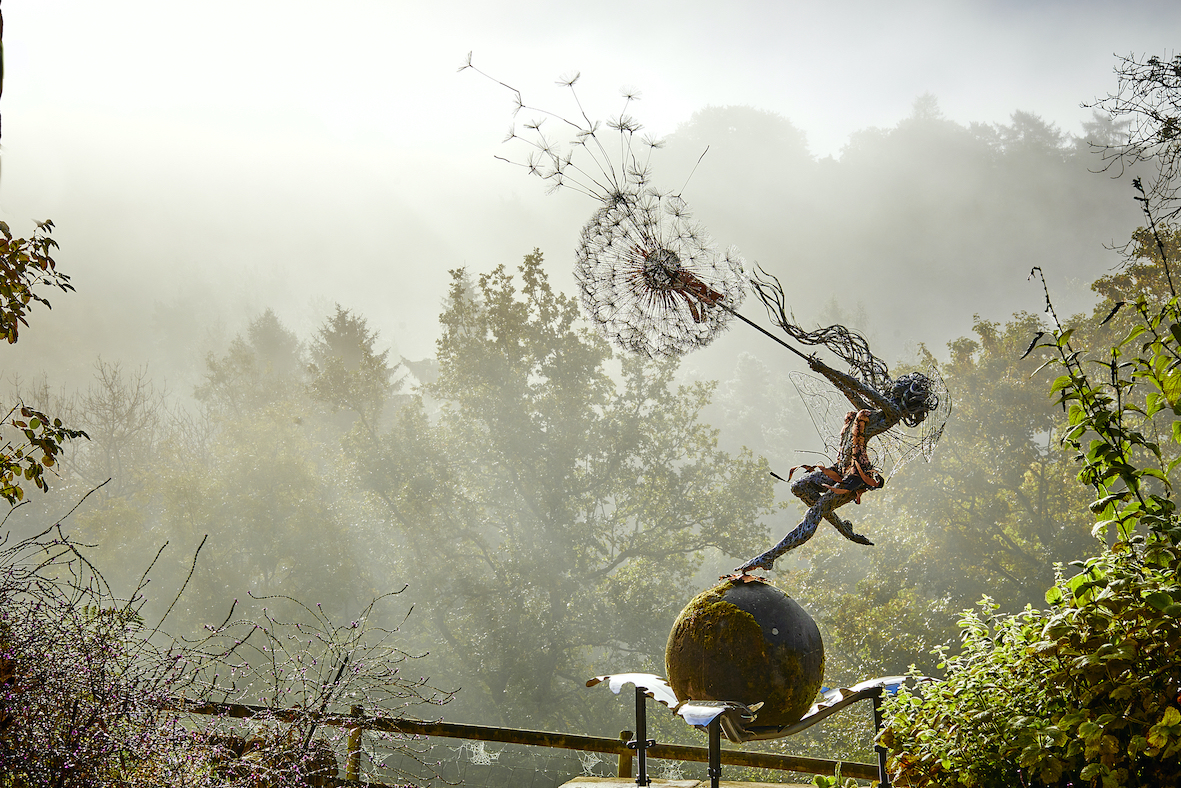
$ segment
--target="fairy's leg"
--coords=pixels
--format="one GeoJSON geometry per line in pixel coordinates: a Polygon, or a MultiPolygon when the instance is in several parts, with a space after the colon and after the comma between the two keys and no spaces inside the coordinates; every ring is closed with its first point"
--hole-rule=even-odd
{"type": "Polygon", "coordinates": [[[873,546],[873,542],[866,537],[855,533],[850,522],[839,517],[834,510],[823,515],[844,537],[858,544],[873,546]]]}
{"type": "Polygon", "coordinates": [[[742,575],[759,568],[769,570],[773,567],[774,562],[785,553],[801,545],[813,536],[822,518],[831,512],[832,493],[826,493],[825,484],[830,481],[824,469],[817,469],[802,477],[792,484],[790,491],[809,506],[804,518],[799,525],[774,547],[743,565],[735,570],[734,575],[742,575]]]}
{"type": "Polygon", "coordinates": [[[822,515],[820,503],[809,508],[803,520],[799,525],[774,547],[739,567],[734,571],[734,575],[744,575],[755,569],[772,570],[775,561],[785,553],[801,545],[813,536],[818,526],[822,515]]]}
{"type": "Polygon", "coordinates": [[[806,504],[809,508],[817,504],[826,491],[825,485],[832,481],[825,471],[830,469],[818,468],[801,477],[791,485],[791,492],[806,504]]]}
{"type": "MultiPolygon", "coordinates": [[[[830,478],[823,469],[808,474],[792,485],[791,490],[796,496],[810,506],[809,514],[813,508],[819,512],[819,516],[829,521],[846,538],[858,544],[872,545],[872,542],[865,537],[854,532],[851,523],[839,517],[836,513],[836,509],[857,498],[859,492],[833,489],[830,478]]],[[[848,479],[860,481],[859,477],[855,474],[848,479]]]]}

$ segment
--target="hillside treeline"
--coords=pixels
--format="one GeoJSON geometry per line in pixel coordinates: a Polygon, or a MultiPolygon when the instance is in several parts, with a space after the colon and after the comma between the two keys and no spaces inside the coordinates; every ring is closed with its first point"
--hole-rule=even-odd
{"type": "MultiPolygon", "coordinates": [[[[1036,295],[1021,285],[1032,261],[1058,276],[1061,307],[1067,313],[1090,307],[1089,284],[1116,262],[1105,245],[1120,244],[1139,221],[1128,180],[1095,173],[1104,163],[1092,147],[1113,140],[1119,131],[1100,119],[1078,129],[1060,129],[1025,111],[997,123],[960,124],[943,117],[934,98],[924,96],[895,127],[866,129],[852,136],[839,158],[813,156],[804,133],[786,117],[743,106],[705,108],[686,121],[650,159],[657,187],[679,191],[719,244],[731,245],[789,285],[792,308],[803,321],[821,320],[834,298],[848,314],[863,311],[876,351],[887,359],[913,354],[921,342],[941,354],[946,342],[971,333],[973,313],[998,321],[1017,310],[1038,310],[1036,295]]],[[[239,214],[162,219],[145,227],[138,217],[115,215],[103,226],[55,215],[67,264],[82,292],[73,300],[60,299],[2,366],[6,374],[47,372],[52,384],[84,389],[95,357],[150,368],[155,381],[168,380],[171,392],[185,399],[200,382],[201,365],[268,307],[301,335],[310,334],[334,302],[364,313],[388,343],[415,359],[429,354],[447,270],[465,265],[477,272],[509,264],[540,245],[554,286],[568,292],[579,229],[596,206],[576,193],[543,194],[543,187],[506,163],[496,183],[452,183],[454,213],[420,219],[408,211],[339,216],[330,203],[302,209],[282,203],[274,207],[308,217],[301,226],[287,214],[276,224],[264,208],[247,202],[239,214]],[[446,223],[448,237],[423,240],[423,223],[446,223]],[[483,191],[500,196],[507,188],[522,198],[477,200],[483,191]],[[466,242],[483,239],[474,251],[466,242]]],[[[731,358],[760,344],[734,331],[712,353],[695,354],[687,362],[713,380],[727,376],[731,358]]],[[[521,150],[489,142],[488,154],[520,159],[521,150]]],[[[404,199],[420,190],[445,186],[411,186],[404,199]]],[[[644,103],[631,110],[643,123],[644,103]]],[[[226,206],[238,206],[237,195],[226,195],[226,206]]],[[[598,107],[603,118],[617,107],[598,107]]]]}
{"type": "MultiPolygon", "coordinates": [[[[390,351],[398,335],[343,305],[317,317],[318,329],[298,335],[271,309],[246,317],[203,356],[146,349],[142,338],[71,363],[94,371],[88,385],[60,389],[32,368],[8,368],[10,392],[90,435],[70,443],[49,496],[14,512],[7,526],[26,533],[45,525],[109,478],[67,522],[114,585],[132,587],[161,544],[170,546],[153,571],[163,584],[188,572],[192,550],[209,538],[171,621],[173,631],[220,621],[231,603],[280,594],[346,618],[376,596],[408,586],[398,601],[414,609],[399,633],[434,686],[458,691],[449,719],[610,735],[630,722],[625,703],[582,686],[596,672],[661,669],[665,637],[677,612],[693,594],[791,529],[802,513],[768,472],[811,460],[822,442],[786,373],[793,362],[765,350],[766,341],[740,328],[681,364],[621,357],[584,325],[575,300],[550,286],[550,260],[535,252],[455,271],[441,308],[435,357],[409,361],[390,351]],[[702,365],[725,370],[717,382],[700,382],[702,365]]],[[[669,156],[692,158],[704,140],[722,163],[693,177],[699,212],[717,237],[742,243],[748,257],[762,261],[800,238],[798,260],[777,268],[803,316],[843,318],[876,339],[897,374],[911,364],[937,364],[954,402],[952,419],[931,463],[913,462],[848,515],[876,546],[856,546],[825,530],[774,576],[820,621],[829,653],[829,684],[936,665],[931,649],[956,637],[955,614],[986,593],[1009,611],[1039,601],[1054,579],[1054,566],[1095,552],[1087,494],[1060,443],[1061,412],[1050,403],[1038,353],[1022,357],[1041,316],[983,312],[964,336],[941,332],[963,319],[965,290],[986,302],[1027,284],[1032,238],[1063,260],[1100,254],[1107,226],[1130,237],[1135,206],[1087,168],[1096,164],[1086,144],[1019,112],[1011,125],[959,127],[924,99],[899,127],[858,134],[839,161],[813,159],[788,121],[744,108],[704,110],[669,141],[669,156]]],[[[207,336],[212,310],[156,309],[149,334],[207,336]]],[[[1078,330],[1100,342],[1121,324],[1098,325],[1114,294],[1106,277],[1078,330]]],[[[1076,278],[1076,270],[1033,252],[1049,277],[1076,278]]]]}
{"type": "MultiPolygon", "coordinates": [[[[72,442],[49,500],[16,511],[9,524],[28,529],[107,478],[112,478],[71,519],[111,579],[130,583],[161,544],[171,545],[157,574],[185,572],[191,548],[211,536],[181,604],[187,626],[217,621],[231,600],[278,593],[323,606],[338,617],[403,584],[414,612],[403,633],[414,647],[427,651],[434,682],[464,688],[451,712],[475,721],[600,731],[615,700],[582,691],[582,681],[600,671],[660,668],[665,637],[678,610],[697,590],[792,527],[801,513],[767,472],[793,460],[786,447],[807,445],[812,426],[789,378],[750,356],[738,359],[735,377],[717,384],[676,382],[676,365],[618,357],[580,322],[575,302],[549,288],[541,255],[533,252],[517,268],[472,275],[458,270],[443,314],[438,358],[417,362],[392,359],[364,318],[338,306],[312,337],[296,337],[268,310],[221,352],[208,355],[194,409],[176,407],[144,372],[100,361],[89,389],[37,403],[87,431],[91,440],[72,442]]],[[[828,681],[842,684],[919,665],[934,670],[931,649],[955,636],[954,614],[986,593],[1011,610],[1038,600],[1053,580],[1054,564],[1084,557],[1093,546],[1084,490],[1055,430],[1060,417],[1046,396],[1046,382],[1033,375],[1041,360],[1021,355],[1040,319],[1022,313],[1002,323],[980,320],[974,336],[957,340],[940,368],[955,406],[933,462],[913,461],[850,515],[876,546],[856,546],[826,531],[776,576],[822,622],[829,651],[828,681]]]]}

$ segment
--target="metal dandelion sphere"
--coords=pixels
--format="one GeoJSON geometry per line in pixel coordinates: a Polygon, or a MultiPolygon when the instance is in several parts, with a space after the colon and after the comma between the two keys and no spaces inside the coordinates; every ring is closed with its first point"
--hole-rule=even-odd
{"type": "Polygon", "coordinates": [[[574,270],[585,311],[604,336],[626,350],[654,357],[672,357],[707,344],[723,329],[745,293],[742,260],[733,248],[721,253],[701,226],[693,222],[682,199],[650,189],[634,189],[607,197],[582,230],[574,270]]]}

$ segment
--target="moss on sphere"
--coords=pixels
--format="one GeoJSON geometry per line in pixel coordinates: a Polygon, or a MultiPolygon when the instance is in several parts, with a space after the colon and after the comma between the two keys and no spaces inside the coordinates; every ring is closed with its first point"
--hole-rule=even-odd
{"type": "Polygon", "coordinates": [[[666,674],[678,700],[730,700],[748,704],[764,702],[753,724],[759,726],[781,726],[796,723],[812,705],[823,680],[824,660],[823,643],[817,625],[796,601],[769,583],[747,577],[745,582],[727,580],[693,598],[677,617],[666,646],[666,674]]]}

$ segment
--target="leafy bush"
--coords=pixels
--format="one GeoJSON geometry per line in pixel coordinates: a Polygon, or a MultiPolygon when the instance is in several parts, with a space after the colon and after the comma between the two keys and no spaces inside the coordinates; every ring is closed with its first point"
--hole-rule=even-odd
{"type": "MultiPolygon", "coordinates": [[[[980,612],[963,615],[962,649],[955,657],[942,650],[945,679],[928,683],[919,694],[902,693],[888,704],[888,724],[880,740],[892,753],[892,770],[900,784],[931,786],[1058,785],[1148,786],[1181,784],[1181,528],[1172,496],[1171,473],[1180,461],[1165,441],[1181,444],[1181,305],[1170,284],[1170,297],[1160,304],[1139,293],[1135,302],[1115,304],[1109,318],[1124,305],[1136,311],[1131,329],[1106,357],[1095,362],[1070,346],[1071,331],[1056,322],[1048,343],[1034,342],[1055,352],[1050,362],[1064,370],[1051,387],[1069,417],[1062,441],[1078,452],[1079,478],[1094,488],[1095,535],[1112,541],[1099,555],[1074,565],[1082,571],[1068,578],[1061,571],[1045,598],[1050,608],[1002,616],[987,598],[980,612]],[[1097,364],[1103,376],[1096,381],[1087,370],[1097,364]]],[[[1168,259],[1158,260],[1168,274],[1168,259]]]]}
{"type": "MultiPolygon", "coordinates": [[[[190,737],[163,708],[169,693],[185,690],[188,666],[197,652],[181,647],[156,648],[141,616],[142,594],[132,594],[130,600],[118,600],[73,542],[55,528],[0,550],[0,786],[82,786],[137,783],[134,777],[148,763],[187,744],[190,737]]],[[[157,783],[155,774],[145,784],[157,783]]]]}
{"type": "Polygon", "coordinates": [[[1067,578],[1060,569],[1045,598],[1049,608],[1003,616],[987,597],[980,612],[964,613],[961,652],[940,651],[945,678],[927,683],[918,695],[903,691],[885,704],[887,724],[879,739],[890,751],[892,773],[899,784],[922,786],[1156,786],[1181,784],[1181,527],[1173,498],[1172,476],[1181,456],[1181,305],[1174,282],[1178,231],[1155,220],[1153,204],[1169,219],[1178,215],[1179,182],[1176,108],[1181,105],[1181,58],[1167,63],[1151,57],[1144,62],[1121,60],[1119,91],[1100,104],[1116,118],[1131,117],[1130,143],[1106,149],[1112,157],[1132,162],[1153,158],[1161,165],[1149,187],[1134,179],[1147,222],[1128,244],[1129,263],[1123,274],[1096,282],[1096,289],[1113,301],[1102,326],[1124,309],[1128,327],[1122,339],[1096,358],[1071,347],[1072,330],[1062,328],[1046,289],[1046,309],[1053,319],[1051,331],[1038,333],[1026,352],[1048,347],[1052,356],[1046,365],[1061,369],[1051,389],[1068,416],[1061,438],[1081,465],[1079,478],[1095,490],[1093,535],[1108,540],[1103,550],[1067,578]],[[1125,287],[1135,297],[1114,301],[1125,287]]]}
{"type": "MultiPolygon", "coordinates": [[[[32,238],[14,238],[8,225],[0,220],[0,337],[12,345],[18,341],[20,326],[28,325],[27,316],[34,303],[50,308],[50,301],[40,292],[46,288],[55,288],[63,292],[74,291],[68,275],[58,272],[51,253],[59,245],[50,237],[54,224],[48,220],[39,224],[32,238]]],[[[44,491],[49,489],[43,471],[53,468],[67,440],[88,437],[85,432],[65,427],[60,419],[54,419],[19,402],[0,421],[0,496],[13,506],[25,499],[22,478],[44,491]]]]}
{"type": "MultiPolygon", "coordinates": [[[[291,610],[295,617],[284,619],[265,607],[259,616],[225,621],[190,640],[167,637],[160,628],[169,611],[152,627],[143,620],[147,575],[126,599],[116,595],[76,542],[59,526],[0,549],[0,788],[130,786],[245,786],[261,788],[331,784],[344,760],[347,730],[321,724],[321,715],[339,715],[359,706],[367,715],[399,715],[415,705],[446,703],[452,695],[400,674],[410,656],[391,643],[397,629],[377,626],[370,620],[382,596],[370,603],[355,620],[335,625],[318,606],[307,607],[291,599],[270,597],[267,604],[291,610]]],[[[418,758],[421,748],[398,734],[370,733],[387,750],[402,750],[418,758]]]]}

